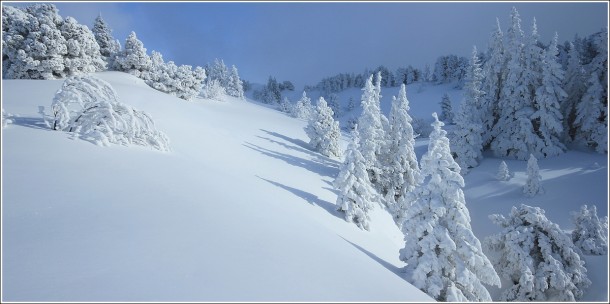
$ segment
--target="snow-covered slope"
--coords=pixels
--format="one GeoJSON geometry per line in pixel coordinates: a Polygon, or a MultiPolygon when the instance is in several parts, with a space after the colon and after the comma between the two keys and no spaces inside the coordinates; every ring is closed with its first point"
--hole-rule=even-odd
{"type": "Polygon", "coordinates": [[[158,128],[169,136],[173,152],[163,153],[140,147],[101,147],[46,128],[37,112],[40,105],[48,106],[62,81],[3,80],[3,108],[14,116],[14,123],[3,130],[2,174],[3,300],[16,301],[432,301],[429,297],[406,282],[399,273],[398,249],[402,246],[402,236],[387,213],[377,207],[370,233],[344,221],[334,207],[336,196],[330,183],[338,171],[339,161],[328,159],[308,150],[303,122],[248,102],[232,99],[222,102],[203,100],[187,102],[148,88],[141,80],[123,73],[105,72],[96,75],[113,85],[121,101],[151,114],[158,128]]]}
{"type": "MultiPolygon", "coordinates": [[[[344,221],[334,206],[336,195],[331,184],[338,171],[340,160],[326,158],[308,149],[305,122],[251,102],[232,99],[222,102],[199,99],[189,103],[149,88],[140,80],[124,73],[104,72],[95,75],[113,84],[121,101],[151,114],[158,129],[168,135],[173,151],[164,153],[136,146],[101,147],[46,128],[38,114],[38,106],[49,107],[53,96],[63,81],[2,80],[2,104],[15,123],[2,130],[3,149],[2,154],[2,294],[5,301],[432,301],[429,297],[401,278],[398,250],[404,246],[402,235],[388,214],[378,206],[372,217],[370,233],[344,221]]],[[[572,230],[569,212],[578,210],[582,204],[597,205],[599,215],[607,215],[607,156],[588,152],[571,151],[559,157],[539,160],[545,194],[530,199],[522,195],[521,187],[525,181],[526,161],[505,160],[515,176],[507,182],[496,181],[495,176],[500,160],[489,155],[465,177],[465,194],[474,233],[480,240],[501,230],[487,218],[492,213],[508,214],[511,206],[523,203],[544,208],[549,219],[565,230],[572,230]]],[[[457,109],[462,93],[448,85],[428,85],[419,92],[416,84],[406,89],[413,117],[429,118],[431,112],[440,110],[440,97],[447,91],[457,109]]],[[[608,256],[586,256],[588,275],[593,282],[583,301],[608,301],[608,256]]],[[[384,114],[389,112],[389,101],[399,88],[382,88],[384,114]]],[[[362,91],[351,89],[338,95],[344,105],[351,95],[357,103],[362,91]]],[[[415,151],[420,158],[427,148],[427,138],[418,138],[415,151]]],[[[491,289],[492,296],[497,296],[499,290],[491,289]]],[[[295,92],[294,102],[302,92],[295,92]]]]}

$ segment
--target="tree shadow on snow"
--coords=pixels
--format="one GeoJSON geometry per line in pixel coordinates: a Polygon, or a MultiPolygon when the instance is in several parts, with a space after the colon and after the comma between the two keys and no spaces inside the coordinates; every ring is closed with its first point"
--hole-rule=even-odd
{"type": "Polygon", "coordinates": [[[242,144],[246,147],[261,153],[267,156],[275,158],[283,161],[289,164],[294,166],[298,166],[311,171],[320,175],[334,178],[337,173],[337,168],[327,166],[326,164],[318,162],[319,161],[310,160],[279,152],[270,150],[248,142],[242,144]]]}
{"type": "Polygon", "coordinates": [[[340,162],[336,160],[323,156],[316,152],[311,150],[310,145],[303,141],[298,139],[291,138],[281,134],[263,129],[259,129],[267,134],[292,144],[292,145],[287,144],[267,137],[258,136],[258,137],[280,145],[288,149],[297,151],[305,153],[310,155],[315,158],[320,162],[332,167],[339,168],[340,162]]]}
{"type": "Polygon", "coordinates": [[[397,267],[390,263],[382,259],[376,255],[360,246],[346,239],[342,236],[339,235],[342,239],[356,248],[367,255],[374,260],[380,264],[391,272],[404,279],[401,268],[397,267]]]}
{"type": "Polygon", "coordinates": [[[41,130],[51,131],[51,130],[45,123],[42,117],[38,118],[39,117],[27,117],[9,116],[11,117],[6,117],[12,121],[12,124],[29,128],[41,130]]]}
{"type": "Polygon", "coordinates": [[[337,217],[342,218],[337,210],[336,212],[336,205],[321,199],[317,196],[311,193],[298,189],[270,180],[261,177],[256,175],[258,178],[278,187],[290,192],[306,201],[311,204],[323,208],[331,214],[337,217]]]}

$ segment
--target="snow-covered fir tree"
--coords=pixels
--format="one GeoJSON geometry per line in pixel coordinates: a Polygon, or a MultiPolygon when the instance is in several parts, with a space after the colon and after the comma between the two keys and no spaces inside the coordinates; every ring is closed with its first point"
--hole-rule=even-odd
{"type": "Polygon", "coordinates": [[[439,117],[439,119],[447,124],[452,124],[454,121],[454,115],[452,107],[452,104],[448,94],[446,93],[445,93],[442,98],[440,103],[441,109],[441,114],[439,117]]]}
{"type": "Polygon", "coordinates": [[[580,210],[580,212],[572,212],[572,218],[576,228],[572,232],[572,240],[577,247],[581,249],[584,254],[593,255],[606,255],[608,252],[608,218],[606,215],[600,220],[597,214],[597,209],[595,205],[592,205],[589,209],[587,205],[583,205],[580,210]]]}
{"type": "Polygon", "coordinates": [[[315,150],[328,157],[341,157],[341,149],[339,144],[340,136],[339,122],[334,120],[332,110],[327,104],[323,97],[320,97],[305,129],[306,133],[310,139],[310,145],[315,150]]]}
{"type": "Polygon", "coordinates": [[[497,179],[501,181],[507,181],[512,177],[507,165],[505,161],[502,161],[499,166],[496,176],[497,179]]]}
{"type": "Polygon", "coordinates": [[[561,154],[565,151],[565,147],[561,142],[563,127],[562,123],[563,117],[561,113],[560,104],[563,103],[567,96],[565,92],[562,88],[562,82],[564,74],[560,64],[557,61],[557,50],[558,36],[556,33],[546,52],[541,55],[541,84],[536,88],[535,92],[534,105],[535,111],[531,117],[538,137],[537,144],[534,148],[536,152],[544,157],[555,156],[561,154]]]}
{"type": "MultiPolygon", "coordinates": [[[[358,124],[360,140],[360,152],[364,158],[367,171],[372,184],[376,186],[376,184],[382,171],[380,167],[379,160],[383,148],[385,136],[384,127],[382,122],[379,98],[380,98],[380,87],[373,85],[373,74],[366,81],[361,99],[362,111],[361,115],[358,120],[358,124]]],[[[377,85],[381,82],[378,77],[377,85]]]]}
{"type": "Polygon", "coordinates": [[[86,75],[88,76],[73,76],[65,80],[62,86],[54,96],[51,108],[52,112],[51,117],[45,117],[46,124],[54,130],[77,133],[83,139],[107,146],[111,143],[124,145],[133,144],[151,147],[163,151],[169,151],[169,141],[166,135],[155,128],[152,118],[147,114],[120,102],[118,96],[110,84],[98,78],[86,75]]]}
{"type": "Polygon", "coordinates": [[[217,79],[212,79],[214,80],[207,79],[209,80],[205,81],[200,93],[201,96],[205,98],[210,99],[221,101],[226,92],[224,88],[221,84],[217,79]]]}
{"type": "Polygon", "coordinates": [[[293,113],[294,109],[292,104],[287,97],[284,97],[280,103],[278,107],[278,108],[281,112],[288,113],[293,113]]]}
{"type": "Polygon", "coordinates": [[[530,118],[534,111],[532,104],[533,97],[530,93],[527,75],[524,45],[524,35],[520,25],[521,21],[518,11],[513,7],[511,14],[511,26],[507,32],[508,44],[505,54],[508,59],[502,90],[502,94],[498,103],[499,115],[498,120],[492,131],[495,136],[491,143],[491,148],[496,156],[503,157],[509,157],[524,160],[533,152],[533,148],[538,137],[535,133],[534,127],[530,118]]]}
{"type": "Polygon", "coordinates": [[[370,230],[369,223],[370,219],[369,214],[378,198],[376,192],[371,186],[366,169],[364,158],[360,152],[359,142],[358,125],[352,133],[352,139],[346,151],[345,159],[342,165],[339,173],[333,183],[334,186],[339,192],[336,203],[337,209],[345,214],[346,221],[355,223],[359,227],[366,230],[370,230]]]}
{"type": "Polygon", "coordinates": [[[90,73],[103,70],[106,65],[101,56],[99,46],[92,32],[86,26],[79,24],[73,17],[67,17],[60,28],[62,35],[66,41],[67,53],[64,57],[65,74],[70,75],[74,75],[84,73],[90,73]]]}
{"type": "Polygon", "coordinates": [[[502,228],[502,231],[485,239],[485,243],[490,251],[490,256],[498,274],[505,279],[505,283],[510,285],[504,287],[499,301],[576,301],[582,296],[584,291],[591,283],[587,276],[587,271],[570,237],[556,224],[547,219],[542,208],[528,206],[523,204],[519,207],[513,207],[508,217],[496,214],[490,216],[491,220],[502,228]]]}
{"type": "Polygon", "coordinates": [[[483,77],[482,71],[478,56],[476,47],[473,47],[471,62],[467,72],[466,81],[464,89],[464,100],[461,105],[457,117],[455,118],[456,128],[451,141],[451,147],[456,157],[457,162],[460,166],[462,174],[466,174],[470,168],[476,167],[482,158],[483,144],[482,135],[483,131],[481,128],[483,121],[483,116],[485,113],[481,112],[483,99],[485,92],[481,91],[481,84],[483,77]]]}
{"type": "Polygon", "coordinates": [[[294,112],[294,116],[298,118],[305,119],[309,119],[310,116],[313,111],[313,107],[311,103],[311,100],[307,95],[305,91],[303,91],[302,97],[297,102],[295,106],[294,112]]]}
{"type": "Polygon", "coordinates": [[[419,184],[420,178],[420,171],[415,151],[415,136],[413,128],[411,124],[412,119],[408,112],[410,108],[406,93],[406,85],[402,84],[397,98],[393,98],[389,119],[390,125],[390,129],[387,135],[387,163],[384,164],[382,178],[382,188],[386,194],[386,201],[389,209],[398,225],[402,225],[404,213],[408,206],[411,202],[405,197],[406,193],[410,192],[419,184]]]}
{"type": "Polygon", "coordinates": [[[333,116],[336,120],[341,114],[341,109],[338,95],[334,93],[331,93],[329,96],[328,106],[333,110],[333,116]]]}
{"type": "Polygon", "coordinates": [[[229,86],[230,82],[230,72],[228,68],[225,64],[223,60],[216,58],[213,63],[206,68],[208,72],[208,76],[210,80],[217,80],[220,85],[227,90],[229,86]]]}
{"type": "Polygon", "coordinates": [[[244,98],[244,92],[242,82],[239,76],[238,71],[235,65],[233,65],[229,74],[228,85],[227,83],[226,91],[228,95],[242,99],[244,98]]]}
{"type": "Polygon", "coordinates": [[[112,35],[112,30],[104,20],[100,14],[96,17],[92,31],[99,46],[100,50],[100,54],[107,64],[108,67],[112,67],[113,65],[114,56],[116,56],[120,50],[120,45],[119,41],[115,39],[112,35]]]}
{"type": "Polygon", "coordinates": [[[490,295],[483,283],[500,286],[500,280],[489,260],[483,253],[480,242],[471,230],[469,213],[465,203],[463,191],[464,181],[460,173],[460,167],[452,158],[448,139],[440,121],[434,112],[433,131],[430,135],[430,140],[427,153],[422,157],[420,164],[424,182],[411,193],[415,198],[412,205],[406,210],[405,218],[402,228],[405,235],[405,247],[400,250],[400,259],[407,263],[405,276],[409,282],[438,301],[491,301],[490,295]]]}
{"type": "Polygon", "coordinates": [[[545,192],[541,184],[541,176],[539,172],[539,168],[538,163],[536,157],[532,154],[530,154],[530,158],[528,159],[527,166],[527,179],[525,184],[523,188],[523,193],[528,197],[532,197],[540,193],[541,194],[545,192]]]}
{"type": "Polygon", "coordinates": [[[567,95],[563,103],[561,103],[561,111],[564,118],[563,122],[564,130],[564,137],[566,142],[572,142],[575,138],[577,131],[574,121],[575,121],[577,111],[576,109],[577,105],[581,100],[586,90],[586,82],[585,71],[581,63],[579,54],[576,48],[571,41],[569,45],[567,69],[563,83],[563,87],[567,95]]]}
{"type": "Polygon", "coordinates": [[[498,103],[503,93],[502,91],[504,84],[504,75],[506,67],[506,60],[503,39],[503,33],[501,29],[499,20],[496,18],[497,25],[490,40],[488,53],[489,57],[483,67],[483,73],[482,86],[481,90],[485,92],[481,104],[482,120],[482,138],[484,147],[488,146],[495,136],[493,130],[499,115],[498,103]]]}
{"type": "Polygon", "coordinates": [[[137,38],[136,33],[132,31],[126,40],[123,50],[115,57],[114,66],[115,70],[129,73],[137,77],[140,77],[151,69],[152,62],[150,56],[148,56],[142,42],[137,38]]]}

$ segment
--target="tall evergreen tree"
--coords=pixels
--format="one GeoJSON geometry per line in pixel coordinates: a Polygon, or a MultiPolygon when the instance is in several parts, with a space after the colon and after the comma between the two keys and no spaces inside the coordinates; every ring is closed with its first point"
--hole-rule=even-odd
{"type": "Polygon", "coordinates": [[[362,113],[358,120],[360,151],[364,159],[367,170],[371,182],[375,185],[379,179],[381,173],[381,169],[378,161],[382,151],[385,135],[381,117],[381,113],[379,101],[380,93],[380,82],[378,76],[377,85],[373,87],[373,76],[371,75],[367,80],[363,89],[363,94],[361,99],[362,113]]]}
{"type": "Polygon", "coordinates": [[[570,41],[569,45],[567,69],[563,83],[567,96],[563,103],[561,103],[561,108],[563,116],[564,136],[566,142],[572,142],[575,138],[577,130],[574,122],[576,118],[576,106],[581,100],[586,90],[586,83],[585,72],[580,60],[580,56],[574,44],[570,41]]]}
{"type": "Polygon", "coordinates": [[[233,65],[230,72],[229,71],[228,80],[228,85],[226,89],[226,91],[228,95],[242,99],[244,98],[244,92],[242,82],[239,76],[237,68],[233,65]]]}
{"type": "Polygon", "coordinates": [[[500,280],[493,267],[482,251],[480,242],[472,232],[470,224],[470,218],[463,194],[464,181],[459,172],[461,168],[452,158],[448,140],[440,122],[434,112],[435,120],[432,125],[434,129],[430,135],[428,151],[421,159],[421,171],[425,181],[410,194],[414,196],[413,204],[406,210],[405,219],[402,228],[405,235],[405,247],[400,250],[400,259],[406,263],[406,280],[438,301],[491,301],[491,297],[482,282],[489,284],[500,286],[500,280]]]}
{"type": "Polygon", "coordinates": [[[439,118],[439,119],[447,124],[452,124],[454,121],[454,115],[452,107],[451,101],[448,94],[446,93],[445,93],[442,98],[440,103],[441,109],[441,114],[439,118]]]}
{"type": "Polygon", "coordinates": [[[560,64],[557,61],[557,50],[558,36],[556,33],[546,52],[541,57],[542,74],[541,85],[536,89],[535,94],[534,105],[535,111],[532,116],[534,126],[539,139],[534,150],[544,157],[557,156],[565,151],[565,147],[561,142],[563,127],[562,123],[563,117],[561,113],[560,105],[565,99],[567,95],[561,86],[564,74],[560,64]]]}
{"type": "Polygon", "coordinates": [[[382,187],[386,195],[386,200],[389,208],[398,226],[402,225],[404,212],[410,203],[405,197],[406,193],[411,192],[418,184],[420,180],[420,171],[414,147],[415,145],[415,136],[411,122],[413,121],[409,113],[409,102],[406,95],[406,85],[402,83],[397,99],[394,96],[389,120],[390,124],[390,130],[387,135],[387,143],[388,163],[384,164],[382,179],[382,187]]]}
{"type": "Polygon", "coordinates": [[[491,148],[496,156],[503,157],[510,157],[522,160],[526,159],[533,150],[537,136],[534,132],[534,127],[530,118],[534,111],[532,104],[532,97],[529,90],[526,74],[527,74],[525,61],[524,40],[524,35],[520,25],[521,21],[518,11],[513,7],[511,15],[511,26],[507,32],[508,42],[508,46],[505,54],[509,57],[506,70],[504,86],[502,88],[502,95],[498,104],[499,110],[499,117],[497,122],[494,127],[493,132],[496,136],[491,143],[491,148]]]}
{"type": "Polygon", "coordinates": [[[483,122],[482,127],[483,130],[482,135],[483,145],[488,146],[495,136],[492,131],[498,119],[500,110],[498,104],[503,94],[502,90],[504,85],[504,78],[506,67],[506,59],[503,38],[503,33],[500,27],[499,21],[496,17],[496,28],[492,35],[489,45],[488,53],[489,57],[483,68],[482,90],[485,94],[482,101],[483,122]]]}
{"type": "Polygon", "coordinates": [[[115,59],[114,68],[119,71],[123,71],[131,74],[137,77],[140,77],[148,72],[151,68],[152,63],[151,59],[147,54],[143,44],[137,37],[135,32],[132,31],[126,40],[124,48],[115,59]]]}
{"type": "Polygon", "coordinates": [[[483,131],[481,127],[485,113],[481,111],[485,92],[481,91],[481,84],[483,77],[482,71],[478,56],[476,47],[473,48],[471,62],[467,74],[464,95],[464,100],[460,106],[460,110],[455,120],[456,125],[456,129],[451,141],[452,149],[457,157],[457,162],[460,166],[463,175],[467,173],[469,169],[477,166],[482,157],[483,144],[482,135],[483,131]]]}
{"type": "Polygon", "coordinates": [[[96,17],[92,31],[98,44],[100,49],[100,53],[102,57],[106,62],[108,67],[112,67],[114,57],[120,50],[120,43],[112,35],[112,31],[100,14],[96,17]]]}

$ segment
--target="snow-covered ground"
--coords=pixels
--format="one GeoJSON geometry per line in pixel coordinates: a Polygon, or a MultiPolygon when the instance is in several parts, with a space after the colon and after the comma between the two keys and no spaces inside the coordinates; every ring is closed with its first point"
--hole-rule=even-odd
{"type": "MultiPolygon", "coordinates": [[[[105,72],[95,74],[113,85],[122,102],[149,113],[156,122],[156,128],[169,135],[172,152],[164,153],[137,146],[98,146],[46,128],[38,112],[38,106],[49,107],[54,94],[63,81],[2,80],[2,105],[13,121],[2,133],[2,301],[408,301],[419,302],[433,300],[401,278],[398,250],[404,246],[402,236],[388,214],[378,206],[372,216],[371,231],[364,231],[345,221],[335,209],[336,194],[331,184],[338,171],[340,160],[327,158],[309,150],[304,130],[305,122],[251,102],[228,98],[223,102],[200,99],[188,102],[151,89],[137,78],[118,72],[105,72]]],[[[505,160],[514,177],[506,182],[497,181],[494,176],[501,160],[489,156],[465,177],[465,193],[475,235],[481,239],[501,230],[487,218],[492,213],[508,214],[511,206],[523,203],[545,208],[547,217],[565,230],[571,230],[570,211],[577,211],[582,204],[597,205],[599,215],[607,215],[608,156],[588,152],[571,151],[559,157],[539,160],[545,194],[530,199],[522,195],[521,187],[525,181],[526,161],[505,160]]],[[[428,85],[419,91],[416,84],[409,86],[407,93],[414,117],[428,118],[432,111],[438,111],[441,94],[449,92],[456,108],[461,97],[460,92],[447,85],[428,85]]],[[[608,256],[586,256],[588,275],[593,284],[585,294],[584,301],[608,301],[608,256]]],[[[382,109],[387,114],[391,97],[397,94],[398,88],[383,89],[382,109]]],[[[352,96],[359,103],[361,90],[351,89],[339,94],[342,100],[352,96]]],[[[418,158],[427,150],[427,138],[419,138],[416,144],[418,158]]],[[[490,288],[493,297],[498,292],[490,288]]]]}

